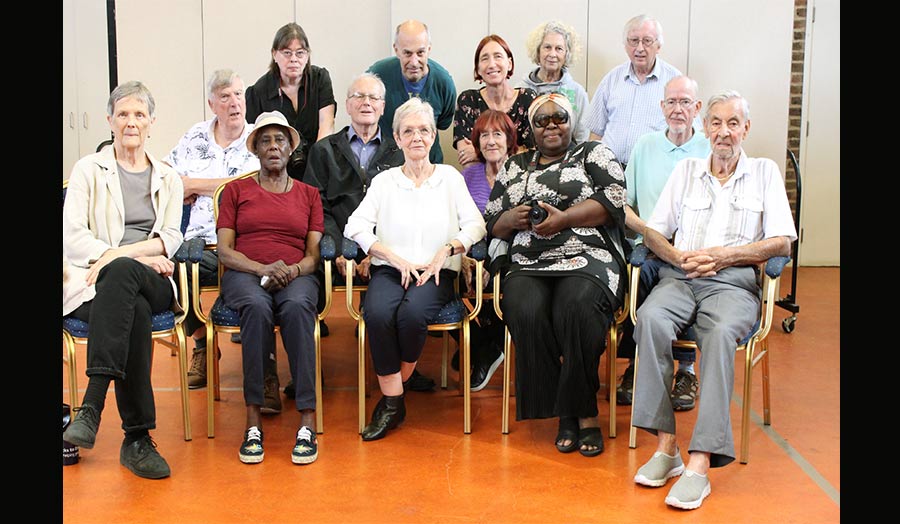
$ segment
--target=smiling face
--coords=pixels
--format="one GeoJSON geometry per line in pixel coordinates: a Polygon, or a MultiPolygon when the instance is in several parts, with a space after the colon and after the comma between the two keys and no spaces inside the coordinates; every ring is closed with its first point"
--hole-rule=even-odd
{"type": "Polygon", "coordinates": [[[282,171],[286,168],[292,149],[289,133],[283,128],[277,125],[268,125],[257,132],[255,147],[255,154],[259,157],[261,168],[267,171],[274,172],[282,171]]]}
{"type": "Polygon", "coordinates": [[[303,47],[299,39],[294,39],[286,46],[280,49],[272,51],[272,58],[278,66],[281,75],[284,80],[291,81],[297,81],[302,74],[309,60],[309,53],[307,49],[303,47]]]}
{"type": "Polygon", "coordinates": [[[561,76],[561,71],[566,62],[567,50],[564,36],[555,32],[549,32],[544,38],[539,48],[539,65],[542,71],[548,76],[555,78],[561,76]]]}
{"type": "Polygon", "coordinates": [[[504,83],[509,78],[512,68],[512,60],[509,56],[504,48],[497,42],[492,40],[487,42],[481,49],[478,55],[478,62],[477,71],[479,79],[489,86],[497,86],[504,83]]]}
{"type": "Polygon", "coordinates": [[[148,136],[150,128],[155,119],[151,119],[147,104],[135,97],[127,96],[115,102],[112,116],[106,116],[113,134],[115,143],[127,149],[137,149],[143,147],[148,136]]]}
{"type": "Polygon", "coordinates": [[[569,120],[563,123],[555,123],[553,119],[560,120],[569,116],[560,106],[553,102],[546,102],[538,108],[535,114],[533,127],[535,145],[542,155],[549,157],[554,157],[562,155],[568,147],[571,141],[572,131],[569,120]],[[539,127],[536,121],[541,119],[543,114],[550,118],[544,127],[539,127]]]}
{"type": "Polygon", "coordinates": [[[652,21],[647,20],[638,27],[629,31],[626,38],[625,50],[636,71],[649,72],[654,67],[656,57],[660,49],[660,45],[655,25],[652,21]],[[646,44],[652,41],[649,46],[646,44]]]}
{"type": "Polygon", "coordinates": [[[377,80],[367,77],[363,77],[356,80],[350,88],[350,94],[346,101],[346,109],[355,127],[362,126],[370,126],[376,124],[384,113],[385,103],[382,87],[377,80]],[[375,101],[372,97],[380,98],[375,101]]]}
{"type": "Polygon", "coordinates": [[[494,163],[501,162],[507,158],[508,148],[506,133],[502,130],[495,128],[485,128],[479,136],[479,149],[486,162],[494,163]]]}
{"type": "Polygon", "coordinates": [[[402,150],[407,161],[414,160],[421,160],[428,157],[430,150],[435,138],[434,131],[431,127],[431,123],[425,116],[420,113],[415,112],[407,115],[400,123],[398,127],[398,132],[394,134],[395,141],[402,150]]]}
{"type": "Polygon", "coordinates": [[[428,41],[428,33],[423,29],[419,31],[410,30],[405,27],[400,30],[393,47],[396,55],[400,59],[402,74],[409,82],[417,82],[423,78],[428,74],[428,70],[427,61],[431,50],[431,46],[428,41]]]}
{"type": "Polygon", "coordinates": [[[749,135],[750,121],[745,119],[741,101],[737,98],[732,98],[717,103],[710,108],[704,122],[704,129],[709,141],[713,155],[718,159],[724,161],[732,160],[740,155],[742,141],[749,135]]]}
{"type": "Polygon", "coordinates": [[[208,100],[210,108],[217,118],[217,121],[227,126],[242,127],[245,121],[246,107],[243,82],[240,78],[236,77],[229,86],[216,90],[213,95],[212,99],[208,100]]]}

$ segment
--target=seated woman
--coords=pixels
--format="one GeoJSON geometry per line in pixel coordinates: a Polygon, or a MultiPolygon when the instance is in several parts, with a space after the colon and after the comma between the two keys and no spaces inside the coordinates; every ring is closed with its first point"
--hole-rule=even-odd
{"type": "Polygon", "coordinates": [[[586,124],[590,102],[586,89],[572,77],[569,70],[580,54],[581,47],[575,29],[556,20],[540,24],[527,36],[526,45],[530,59],[539,67],[532,70],[524,79],[524,86],[533,89],[538,95],[553,92],[565,95],[569,100],[573,108],[573,142],[579,144],[588,139],[590,132],[586,124]]]}
{"type": "Polygon", "coordinates": [[[567,453],[578,449],[584,456],[595,456],[603,452],[603,440],[598,420],[597,393],[600,385],[598,367],[613,312],[621,305],[628,282],[626,276],[624,224],[625,183],[623,170],[608,147],[600,142],[587,142],[577,146],[571,144],[573,109],[565,95],[552,93],[539,96],[529,108],[528,116],[534,131],[536,149],[511,157],[500,172],[484,213],[493,248],[497,239],[508,242],[510,265],[504,278],[502,307],[516,350],[516,420],[559,417],[559,431],[555,441],[558,451],[567,453]]]}
{"type": "MultiPolygon", "coordinates": [[[[531,131],[526,115],[528,108],[537,95],[531,88],[513,88],[509,80],[514,73],[514,61],[512,53],[506,41],[498,35],[491,34],[485,37],[478,43],[474,58],[474,79],[485,84],[484,88],[465,90],[458,96],[454,124],[454,132],[453,146],[457,150],[459,163],[465,167],[477,160],[471,136],[475,121],[481,113],[489,109],[493,109],[507,114],[515,125],[518,146],[522,151],[533,146],[531,131]]],[[[510,154],[520,152],[511,149],[510,154]]]]}
{"type": "MultiPolygon", "coordinates": [[[[470,164],[463,170],[462,174],[469,192],[479,210],[483,213],[498,173],[509,156],[509,152],[517,149],[516,127],[506,113],[492,109],[482,112],[476,120],[471,135],[471,139],[478,161],[470,164]]],[[[478,317],[478,322],[470,324],[472,373],[471,374],[471,391],[479,391],[483,389],[504,359],[503,348],[504,325],[491,307],[483,307],[478,317]]],[[[466,287],[471,290],[474,279],[471,271],[475,266],[475,261],[464,255],[462,261],[462,270],[466,287]]],[[[451,361],[452,367],[458,371],[459,349],[451,361]]],[[[490,285],[489,275],[485,275],[483,281],[486,288],[490,285]]]]}
{"type": "Polygon", "coordinates": [[[396,110],[393,121],[394,138],[404,155],[404,165],[386,170],[374,178],[363,200],[349,218],[344,230],[344,236],[353,240],[371,257],[370,279],[363,305],[363,314],[370,333],[371,352],[382,396],[362,434],[363,441],[379,440],[404,420],[406,414],[403,384],[413,373],[426,341],[427,323],[454,295],[453,282],[461,266],[460,255],[485,236],[485,223],[467,190],[462,176],[452,166],[430,163],[429,153],[437,132],[433,110],[428,103],[418,98],[411,98],[396,110]]]}
{"type": "Polygon", "coordinates": [[[300,144],[299,136],[279,111],[260,114],[247,141],[247,148],[261,159],[258,175],[230,182],[222,192],[217,227],[219,257],[226,270],[222,276],[220,294],[226,306],[239,312],[242,344],[244,401],[247,407],[246,430],[239,452],[239,459],[245,463],[260,463],[264,457],[262,424],[260,410],[264,402],[264,365],[276,348],[274,325],[279,326],[295,389],[295,408],[301,413],[300,425],[292,452],[292,463],[307,464],[317,459],[317,444],[315,424],[315,343],[314,332],[317,315],[318,282],[315,272],[319,259],[319,246],[324,230],[321,200],[316,188],[289,177],[287,168],[292,151],[300,144]]]}
{"type": "Polygon", "coordinates": [[[114,383],[117,406],[125,435],[120,452],[120,463],[140,477],[156,479],[170,476],[170,469],[148,432],[156,427],[154,396],[151,383],[152,345],[152,314],[177,305],[173,279],[174,263],[169,259],[182,243],[181,225],[183,190],[180,175],[145,151],[145,143],[155,118],[155,102],[149,90],[140,82],[133,81],[120,84],[110,95],[107,107],[108,121],[114,137],[112,147],[83,158],[76,163],[70,176],[63,211],[63,246],[68,264],[63,289],[63,314],[89,322],[86,373],[89,379],[81,408],[63,436],[64,440],[86,449],[93,448],[110,381],[114,383]]]}

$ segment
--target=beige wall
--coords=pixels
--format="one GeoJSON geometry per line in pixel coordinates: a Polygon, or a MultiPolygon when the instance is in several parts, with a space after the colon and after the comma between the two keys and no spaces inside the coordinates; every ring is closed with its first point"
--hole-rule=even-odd
{"type": "MultiPolygon", "coordinates": [[[[419,18],[430,26],[433,43],[432,57],[450,70],[459,91],[477,86],[472,77],[472,57],[479,38],[494,31],[510,42],[516,61],[515,83],[532,67],[523,44],[527,35],[538,23],[555,17],[575,27],[580,34],[584,53],[571,72],[592,96],[605,72],[627,59],[621,41],[622,26],[629,17],[645,12],[660,19],[666,35],[661,57],[698,80],[704,101],[716,90],[738,89],[751,103],[752,130],[745,147],[750,155],[773,158],[784,171],[788,120],[793,0],[771,0],[753,3],[752,9],[740,0],[637,0],[627,3],[614,0],[456,0],[452,2],[424,2],[420,0],[267,0],[261,3],[248,0],[116,0],[119,81],[138,79],[144,81],[156,97],[158,118],[151,134],[149,150],[159,156],[165,155],[191,125],[210,116],[205,97],[204,79],[216,68],[229,67],[241,74],[247,84],[254,82],[269,64],[271,40],[279,26],[294,20],[308,32],[312,49],[312,62],[330,70],[337,102],[336,128],[349,124],[343,100],[349,80],[376,60],[390,55],[394,26],[407,18],[419,18]]],[[[450,144],[451,129],[441,134],[447,163],[456,163],[450,144]]],[[[816,207],[806,199],[804,194],[804,207],[816,207]]]]}

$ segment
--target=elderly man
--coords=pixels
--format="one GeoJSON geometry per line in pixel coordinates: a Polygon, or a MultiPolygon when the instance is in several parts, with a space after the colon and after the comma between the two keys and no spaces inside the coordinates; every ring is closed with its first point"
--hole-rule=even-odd
{"type": "MultiPolygon", "coordinates": [[[[244,83],[237,73],[229,69],[221,69],[213,72],[207,83],[208,104],[214,115],[212,119],[200,122],[190,128],[163,160],[173,167],[182,177],[185,204],[191,204],[190,221],[184,236],[186,240],[198,237],[203,238],[206,244],[217,243],[212,197],[217,187],[244,173],[259,169],[259,159],[246,149],[246,140],[254,126],[245,122],[246,109],[244,83]]],[[[194,389],[206,386],[206,334],[204,326],[191,310],[185,320],[186,331],[192,334],[195,346],[188,378],[189,388],[194,389]]],[[[199,265],[201,285],[217,282],[218,261],[216,252],[206,250],[199,265]]]]}
{"type": "Polygon", "coordinates": [[[662,112],[657,109],[659,100],[663,100],[665,84],[672,78],[682,74],[678,69],[663,61],[658,55],[664,41],[662,27],[658,21],[645,15],[639,15],[629,20],[624,27],[623,36],[624,47],[629,60],[609,71],[600,82],[593,96],[587,124],[591,132],[590,140],[603,140],[612,150],[619,161],[623,163],[630,158],[631,151],[637,139],[645,133],[665,129],[666,122],[662,112]]]}
{"type": "MultiPolygon", "coordinates": [[[[385,85],[375,73],[366,72],[354,78],[347,91],[346,110],[351,120],[350,125],[314,144],[311,149],[303,181],[319,189],[323,207],[325,232],[337,241],[339,248],[348,217],[356,210],[372,180],[381,171],[402,165],[404,161],[403,153],[395,143],[390,127],[380,127],[379,122],[385,111],[385,85]]],[[[434,389],[434,381],[415,372],[405,384],[407,389],[419,391],[434,389]]],[[[369,277],[369,256],[355,266],[356,275],[365,280],[369,277]]],[[[342,278],[345,274],[345,259],[340,255],[335,263],[342,278]]],[[[324,284],[319,288],[324,294],[324,284]]],[[[320,278],[324,279],[324,273],[320,273],[320,278]]]]}
{"type": "Polygon", "coordinates": [[[644,486],[661,487],[669,478],[681,475],[665,499],[666,504],[683,509],[697,509],[710,492],[709,469],[731,463],[735,456],[729,406],[733,388],[736,341],[746,336],[758,316],[760,304],[755,265],[773,256],[788,256],[796,233],[781,174],[774,160],[748,157],[741,146],[750,129],[749,107],[745,99],[733,90],[710,97],[703,123],[712,153],[705,159],[688,158],[677,163],[643,232],[646,245],[667,263],[659,269],[659,281],[638,311],[635,335],[640,356],[633,410],[633,424],[657,435],[657,448],[650,460],[637,471],[633,481],[644,486]],[[673,379],[672,344],[677,333],[693,322],[702,356],[700,371],[703,393],[688,450],[690,460],[685,467],[676,440],[675,418],[668,391],[673,379]]]}
{"type": "MultiPolygon", "coordinates": [[[[678,76],[666,82],[664,98],[659,102],[667,124],[667,129],[646,134],[639,138],[633,149],[625,171],[627,188],[626,227],[635,232],[642,232],[646,224],[641,217],[649,218],[652,214],[658,198],[677,162],[685,158],[706,158],[710,152],[709,143],[699,127],[695,129],[694,122],[703,104],[698,98],[697,82],[685,76],[678,76]]],[[[675,349],[675,358],[680,362],[671,394],[674,409],[679,412],[694,409],[699,384],[694,371],[695,352],[691,349],[675,349]]],[[[632,401],[633,380],[634,372],[633,361],[634,351],[633,326],[629,319],[624,325],[618,356],[632,359],[617,390],[616,402],[621,405],[630,405],[632,401]]],[[[638,305],[657,281],[657,270],[663,263],[659,258],[648,258],[642,266],[638,305]]]]}
{"type": "MultiPolygon", "coordinates": [[[[431,38],[427,26],[420,21],[408,20],[398,25],[395,32],[393,47],[396,57],[391,57],[380,60],[369,67],[368,71],[377,74],[387,88],[384,111],[379,122],[381,129],[391,130],[395,110],[411,97],[420,97],[433,107],[436,124],[439,130],[448,129],[453,122],[456,99],[456,89],[452,77],[444,67],[429,58],[431,50],[431,38]]],[[[432,163],[443,163],[443,154],[437,134],[428,157],[432,163]]]]}

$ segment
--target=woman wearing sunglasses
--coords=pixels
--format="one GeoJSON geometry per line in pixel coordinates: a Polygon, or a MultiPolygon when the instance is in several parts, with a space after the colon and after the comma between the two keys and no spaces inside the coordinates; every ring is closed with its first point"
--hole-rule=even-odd
{"type": "Polygon", "coordinates": [[[589,141],[575,146],[572,141],[573,109],[566,95],[551,92],[537,97],[527,110],[536,148],[510,157],[497,177],[485,210],[492,258],[505,250],[510,257],[504,272],[502,309],[516,348],[516,420],[559,417],[559,428],[554,444],[563,454],[578,450],[585,456],[595,456],[603,452],[603,439],[598,418],[597,394],[600,386],[598,368],[612,316],[623,300],[627,283],[624,225],[625,174],[611,150],[601,142],[589,141]]]}

